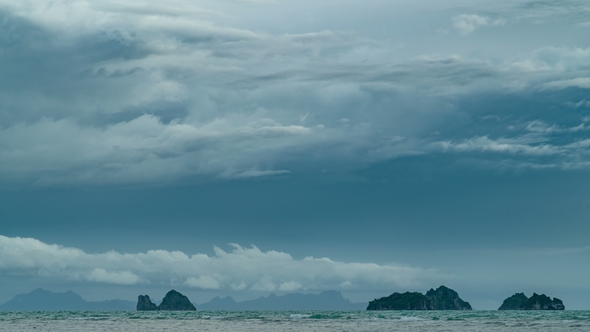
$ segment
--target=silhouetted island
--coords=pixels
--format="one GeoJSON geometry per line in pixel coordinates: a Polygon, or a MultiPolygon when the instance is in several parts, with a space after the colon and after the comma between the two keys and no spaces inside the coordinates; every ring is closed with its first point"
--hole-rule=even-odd
{"type": "Polygon", "coordinates": [[[502,304],[498,310],[565,310],[565,306],[561,300],[557,298],[552,299],[544,294],[539,295],[534,292],[533,297],[529,298],[523,293],[517,293],[504,300],[502,304]]]}
{"type": "Polygon", "coordinates": [[[158,306],[152,302],[149,296],[147,295],[140,295],[139,294],[138,299],[137,308],[136,306],[137,311],[153,311],[158,310],[158,306]]]}
{"type": "Polygon", "coordinates": [[[186,296],[174,290],[170,290],[166,295],[158,307],[151,300],[148,295],[138,295],[137,311],[151,311],[155,310],[168,311],[194,311],[198,310],[195,307],[186,296]]]}
{"type": "Polygon", "coordinates": [[[457,292],[444,286],[441,286],[435,290],[431,288],[425,295],[418,292],[412,292],[400,293],[396,292],[387,297],[380,298],[369,302],[367,310],[472,310],[471,305],[460,298],[457,292]]]}

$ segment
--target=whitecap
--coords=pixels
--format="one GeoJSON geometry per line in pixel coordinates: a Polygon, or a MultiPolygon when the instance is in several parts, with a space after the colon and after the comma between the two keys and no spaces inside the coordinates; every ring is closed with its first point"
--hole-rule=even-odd
{"type": "Polygon", "coordinates": [[[410,316],[403,316],[398,319],[401,321],[422,321],[426,319],[417,317],[410,316]]]}
{"type": "Polygon", "coordinates": [[[291,313],[290,318],[295,319],[302,319],[311,317],[311,315],[307,314],[292,314],[291,313]]]}

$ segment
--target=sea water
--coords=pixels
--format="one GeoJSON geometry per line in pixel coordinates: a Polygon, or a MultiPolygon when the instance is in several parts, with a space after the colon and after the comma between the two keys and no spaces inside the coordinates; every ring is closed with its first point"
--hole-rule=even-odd
{"type": "Polygon", "coordinates": [[[188,312],[9,312],[0,312],[0,331],[22,332],[53,331],[133,332],[138,331],[318,331],[590,331],[590,311],[571,311],[566,311],[210,311],[188,312]]]}

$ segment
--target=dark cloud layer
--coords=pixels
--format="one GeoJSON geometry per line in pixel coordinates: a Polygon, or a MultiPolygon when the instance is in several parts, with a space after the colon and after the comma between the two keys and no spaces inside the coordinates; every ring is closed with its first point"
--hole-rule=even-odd
{"type": "MultiPolygon", "coordinates": [[[[1,134],[7,142],[2,149],[4,181],[43,185],[158,183],[199,175],[227,178],[300,171],[303,163],[311,171],[358,168],[400,156],[439,152],[458,153],[477,151],[516,160],[514,165],[537,164],[528,160],[530,154],[552,156],[538,166],[581,167],[585,164],[583,136],[555,144],[547,134],[559,125],[545,120],[546,112],[537,112],[536,118],[522,119],[527,109],[510,110],[510,118],[500,115],[506,111],[497,107],[503,98],[536,98],[540,95],[559,93],[564,99],[552,106],[568,110],[567,103],[583,103],[575,89],[585,88],[586,65],[590,55],[586,48],[544,48],[501,61],[457,55],[442,56],[425,54],[408,58],[396,56],[396,47],[372,37],[349,32],[324,30],[317,32],[277,35],[221,26],[202,17],[213,13],[190,7],[186,14],[155,8],[148,3],[123,9],[109,3],[88,8],[59,3],[51,9],[25,12],[26,5],[5,3],[2,62],[12,64],[4,68],[3,129],[1,134]],[[460,106],[479,96],[493,94],[499,100],[482,116],[476,106],[468,109],[460,106]],[[458,137],[466,127],[472,135],[458,137]],[[499,122],[495,129],[490,128],[489,121],[499,122]]],[[[464,14],[470,35],[480,25],[495,25],[474,14],[464,14]]],[[[585,132],[584,115],[560,132],[585,132]]],[[[579,7],[558,6],[560,16],[579,7]]],[[[540,6],[529,3],[520,5],[527,13],[540,6]]]]}

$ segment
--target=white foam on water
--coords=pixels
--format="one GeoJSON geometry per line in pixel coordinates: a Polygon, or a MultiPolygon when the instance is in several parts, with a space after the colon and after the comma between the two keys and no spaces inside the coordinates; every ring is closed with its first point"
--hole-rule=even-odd
{"type": "Polygon", "coordinates": [[[409,316],[403,316],[398,319],[401,321],[423,321],[427,319],[417,317],[409,316]]]}
{"type": "Polygon", "coordinates": [[[312,316],[308,314],[291,314],[290,317],[292,319],[300,319],[309,318],[312,316]]]}

